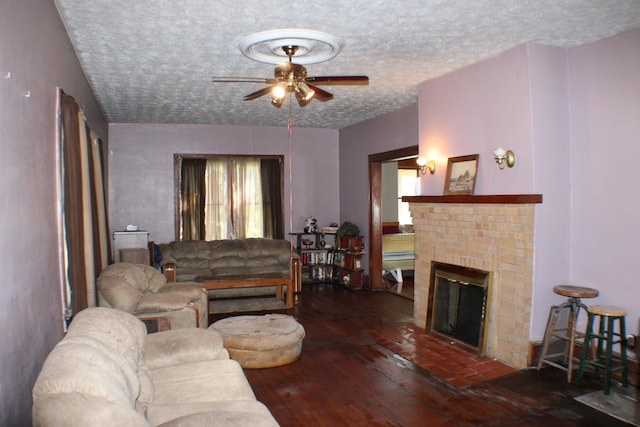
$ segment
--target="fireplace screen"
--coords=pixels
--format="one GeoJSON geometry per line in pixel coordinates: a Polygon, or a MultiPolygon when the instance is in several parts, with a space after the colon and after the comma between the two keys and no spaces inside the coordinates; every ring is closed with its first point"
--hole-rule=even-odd
{"type": "Polygon", "coordinates": [[[431,313],[431,331],[471,347],[481,353],[483,344],[485,317],[488,291],[488,272],[448,264],[434,263],[433,267],[431,300],[429,305],[431,313]]]}

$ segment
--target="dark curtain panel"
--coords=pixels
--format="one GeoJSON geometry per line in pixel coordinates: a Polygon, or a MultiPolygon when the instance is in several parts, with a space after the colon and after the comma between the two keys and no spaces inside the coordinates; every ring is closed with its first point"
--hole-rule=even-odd
{"type": "Polygon", "coordinates": [[[281,168],[281,159],[261,159],[261,166],[262,195],[263,203],[264,231],[264,238],[284,239],[284,221],[282,203],[281,168]]]}
{"type": "Polygon", "coordinates": [[[87,291],[84,245],[82,189],[82,180],[80,140],[79,131],[79,108],[74,98],[62,93],[61,98],[61,128],[63,145],[62,149],[63,159],[64,222],[66,238],[68,263],[67,276],[71,292],[71,313],[74,314],[87,307],[87,291]]]}
{"type": "Polygon", "coordinates": [[[181,214],[182,240],[205,240],[205,219],[204,215],[205,201],[205,181],[206,159],[183,159],[181,166],[181,201],[182,205],[181,214]]]}

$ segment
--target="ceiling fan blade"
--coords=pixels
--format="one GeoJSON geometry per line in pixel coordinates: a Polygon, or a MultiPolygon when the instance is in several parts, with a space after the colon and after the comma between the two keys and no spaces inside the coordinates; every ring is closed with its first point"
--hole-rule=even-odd
{"type": "Polygon", "coordinates": [[[310,85],[308,84],[309,88],[312,89],[315,93],[314,98],[320,101],[324,102],[333,99],[333,94],[330,93],[316,86],[310,85]]]}
{"type": "Polygon", "coordinates": [[[244,101],[252,100],[256,99],[271,92],[272,91],[272,87],[271,85],[256,91],[244,96],[244,101]]]}
{"type": "Polygon", "coordinates": [[[304,81],[318,85],[368,85],[369,81],[368,76],[318,76],[314,77],[306,77],[304,81]]]}
{"type": "Polygon", "coordinates": [[[276,80],[272,78],[261,78],[239,77],[213,77],[211,82],[218,83],[218,82],[225,83],[253,83],[272,84],[276,82],[276,80]]]}

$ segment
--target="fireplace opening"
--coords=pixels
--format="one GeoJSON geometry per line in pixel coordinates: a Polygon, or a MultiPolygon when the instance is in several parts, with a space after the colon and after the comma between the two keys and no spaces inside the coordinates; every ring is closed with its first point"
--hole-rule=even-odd
{"type": "Polygon", "coordinates": [[[484,342],[489,276],[489,272],[455,265],[433,262],[429,296],[427,319],[427,325],[430,325],[430,332],[462,345],[482,355],[484,342]]]}

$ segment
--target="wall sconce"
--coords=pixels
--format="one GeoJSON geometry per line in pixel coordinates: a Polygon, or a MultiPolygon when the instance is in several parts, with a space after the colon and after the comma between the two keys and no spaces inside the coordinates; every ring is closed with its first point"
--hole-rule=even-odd
{"type": "Polygon", "coordinates": [[[428,170],[430,174],[434,174],[436,169],[436,165],[434,160],[431,160],[427,161],[427,159],[422,156],[421,156],[417,158],[416,162],[419,167],[420,173],[424,176],[428,170]]]}
{"type": "Polygon", "coordinates": [[[515,161],[515,156],[512,150],[506,150],[502,147],[498,147],[493,153],[496,161],[500,169],[504,169],[505,164],[510,168],[514,167],[515,161]]]}

